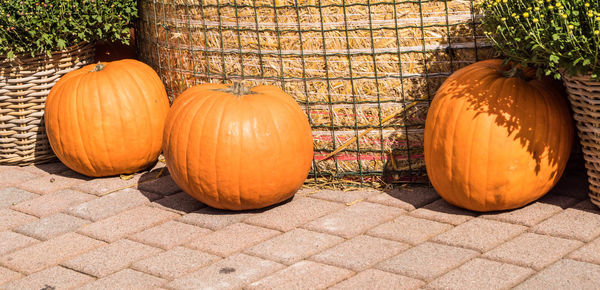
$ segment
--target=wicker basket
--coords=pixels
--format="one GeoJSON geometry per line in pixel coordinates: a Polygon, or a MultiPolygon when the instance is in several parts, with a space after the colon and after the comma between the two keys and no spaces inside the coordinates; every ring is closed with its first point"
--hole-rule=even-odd
{"type": "Polygon", "coordinates": [[[12,61],[4,60],[0,62],[0,164],[7,165],[24,165],[52,160],[54,156],[46,135],[43,119],[45,100],[51,88],[61,76],[67,73],[93,61],[94,53],[94,45],[81,42],[62,51],[55,52],[50,56],[31,57],[27,55],[20,55],[12,61]]]}
{"type": "Polygon", "coordinates": [[[576,76],[574,77],[563,74],[562,78],[567,89],[569,99],[577,126],[579,139],[584,156],[587,170],[590,191],[589,195],[593,203],[600,207],[600,82],[596,81],[591,81],[589,76],[576,76]]]}

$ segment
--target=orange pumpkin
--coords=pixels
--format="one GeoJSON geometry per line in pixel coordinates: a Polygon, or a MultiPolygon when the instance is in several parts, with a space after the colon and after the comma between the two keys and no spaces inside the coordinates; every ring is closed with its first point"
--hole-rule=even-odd
{"type": "Polygon", "coordinates": [[[169,103],[164,86],[155,71],[147,65],[135,60],[121,60],[115,62],[92,64],[71,72],[62,77],[52,89],[46,100],[45,115],[46,131],[53,151],[66,166],[82,174],[94,177],[133,173],[143,169],[155,162],[161,150],[163,126],[169,109],[169,103]]]}
{"type": "Polygon", "coordinates": [[[429,109],[426,121],[424,150],[427,173],[432,184],[441,197],[451,204],[476,211],[506,210],[523,206],[541,197],[553,187],[562,175],[569,156],[573,139],[573,128],[571,116],[561,86],[549,79],[536,80],[534,70],[503,67],[501,60],[487,60],[470,65],[459,70],[449,77],[438,90],[429,109]],[[512,77],[516,71],[520,75],[512,77]]]}
{"type": "Polygon", "coordinates": [[[312,132],[306,116],[297,103],[288,95],[280,89],[272,86],[260,86],[247,90],[238,85],[204,84],[187,89],[176,100],[168,115],[164,131],[163,153],[173,180],[188,194],[211,207],[233,210],[240,210],[260,208],[281,202],[291,197],[302,185],[310,170],[313,153],[312,132]]]}

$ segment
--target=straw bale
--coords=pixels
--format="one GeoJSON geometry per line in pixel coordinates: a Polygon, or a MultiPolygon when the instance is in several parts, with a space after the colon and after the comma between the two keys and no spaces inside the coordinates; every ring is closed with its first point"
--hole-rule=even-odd
{"type": "Polygon", "coordinates": [[[443,81],[454,71],[478,60],[489,58],[493,53],[479,26],[474,24],[480,17],[472,14],[472,0],[426,0],[418,1],[396,0],[373,1],[363,0],[199,0],[142,0],[139,43],[140,55],[159,72],[172,99],[183,90],[198,83],[244,80],[246,85],[269,84],[280,86],[298,101],[309,117],[315,136],[315,172],[328,172],[337,176],[359,173],[380,173],[385,169],[414,171],[422,175],[422,152],[412,152],[423,147],[409,145],[422,143],[422,131],[428,104],[424,101],[407,112],[402,112],[403,108],[415,100],[430,100],[443,81]],[[368,128],[376,128],[330,159],[318,160],[368,128]],[[388,123],[380,124],[382,118],[394,116],[388,123]]]}

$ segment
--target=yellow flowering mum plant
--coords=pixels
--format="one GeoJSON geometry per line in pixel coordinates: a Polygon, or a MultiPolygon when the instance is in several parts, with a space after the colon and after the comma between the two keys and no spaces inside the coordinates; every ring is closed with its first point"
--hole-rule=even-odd
{"type": "Polygon", "coordinates": [[[500,53],[504,55],[509,60],[520,64],[525,67],[532,66],[538,68],[538,76],[544,75],[552,75],[558,79],[561,73],[589,75],[594,79],[598,79],[600,75],[600,58],[599,54],[600,34],[600,0],[483,0],[478,4],[484,15],[482,23],[486,34],[500,53]]]}

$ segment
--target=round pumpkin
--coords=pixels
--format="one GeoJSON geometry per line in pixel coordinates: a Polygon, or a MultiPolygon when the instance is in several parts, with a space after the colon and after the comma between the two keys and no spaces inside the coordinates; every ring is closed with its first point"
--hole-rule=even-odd
{"type": "Polygon", "coordinates": [[[46,131],[53,151],[64,164],[75,171],[88,176],[95,177],[133,173],[146,168],[156,161],[162,147],[162,132],[169,107],[169,103],[164,86],[155,71],[147,65],[139,61],[127,59],[114,62],[91,64],[69,73],[62,77],[52,89],[47,98],[45,109],[45,119],[46,131]]]}
{"type": "Polygon", "coordinates": [[[428,111],[425,128],[424,150],[427,173],[432,184],[441,197],[451,204],[468,209],[480,212],[518,208],[539,198],[549,191],[561,177],[569,157],[573,140],[573,125],[567,102],[560,85],[551,79],[535,79],[535,71],[502,65],[502,61],[496,59],[478,62],[463,68],[451,75],[438,90],[428,111]]]}
{"type": "Polygon", "coordinates": [[[259,86],[248,90],[237,84],[230,86],[218,84],[204,84],[187,89],[175,101],[168,115],[164,131],[163,153],[172,178],[180,188],[196,199],[212,207],[231,210],[240,210],[261,208],[284,201],[292,196],[302,185],[310,170],[313,153],[312,132],[306,116],[294,99],[277,87],[269,86],[259,86]]]}

